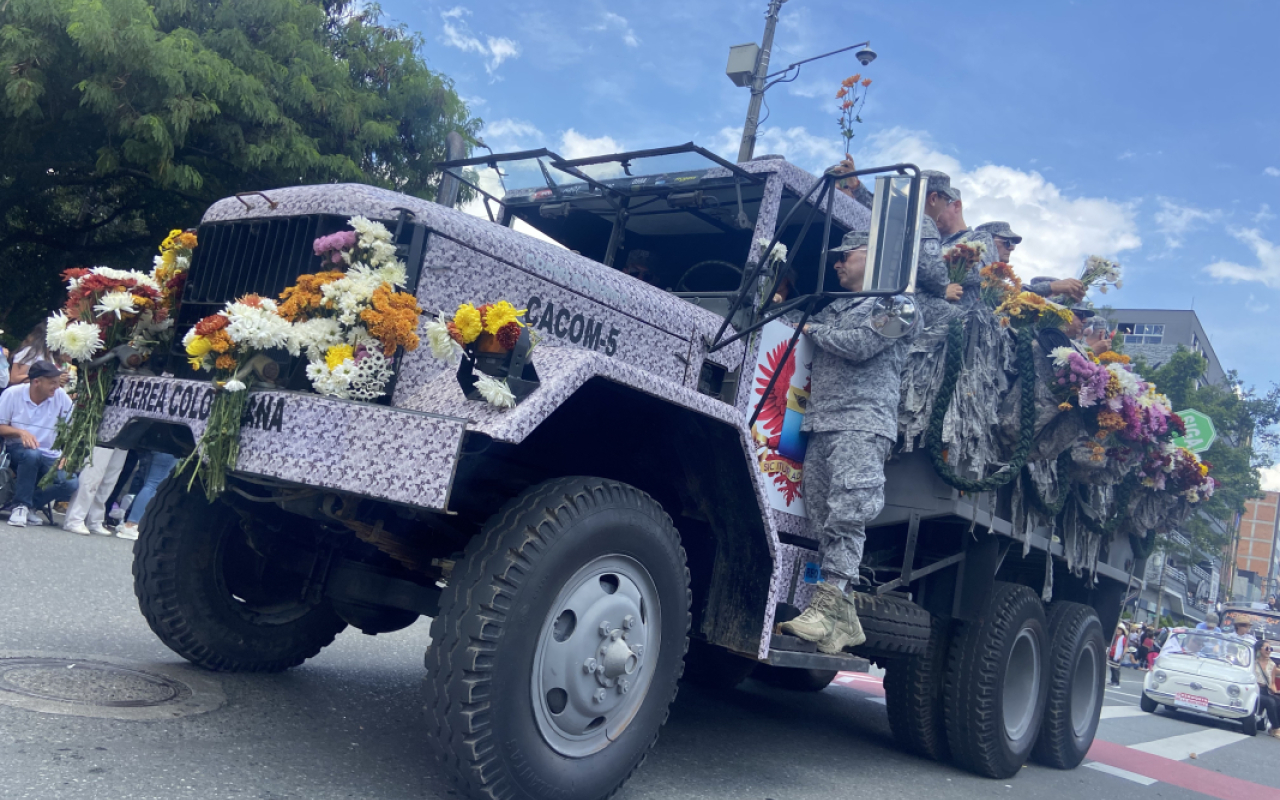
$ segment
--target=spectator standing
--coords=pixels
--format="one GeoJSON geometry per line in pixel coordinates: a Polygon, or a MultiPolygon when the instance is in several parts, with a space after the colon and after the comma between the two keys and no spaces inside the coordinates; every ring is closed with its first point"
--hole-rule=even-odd
{"type": "Polygon", "coordinates": [[[1120,687],[1120,669],[1123,662],[1128,638],[1123,624],[1118,624],[1113,639],[1109,648],[1107,657],[1109,670],[1109,686],[1120,687]]]}
{"type": "Polygon", "coordinates": [[[39,361],[45,361],[55,365],[58,361],[57,357],[48,349],[46,342],[46,324],[43,320],[33,328],[24,339],[10,359],[9,378],[9,385],[15,385],[23,383],[28,380],[30,368],[39,361]]]}
{"type": "Polygon", "coordinates": [[[134,540],[138,539],[138,524],[143,516],[160,483],[171,473],[177,461],[177,457],[167,453],[153,452],[143,485],[130,506],[126,521],[118,528],[116,536],[123,539],[134,540]]]}
{"type": "Polygon", "coordinates": [[[41,508],[50,502],[69,500],[77,489],[78,481],[75,476],[66,476],[59,466],[61,452],[53,449],[58,421],[67,419],[72,409],[72,401],[60,387],[62,372],[48,361],[37,361],[29,367],[24,375],[25,383],[7,388],[0,396],[0,437],[4,438],[16,475],[14,500],[8,523],[14,527],[37,526],[42,522],[29,511],[41,508]],[[37,488],[38,481],[51,469],[57,469],[56,481],[47,488],[37,488]]]}
{"type": "Polygon", "coordinates": [[[1148,629],[1144,627],[1139,633],[1135,660],[1140,670],[1146,670],[1148,662],[1148,655],[1150,651],[1150,645],[1153,643],[1148,629]]]}
{"type": "Polygon", "coordinates": [[[1265,710],[1271,725],[1270,736],[1280,739],[1280,697],[1276,691],[1276,667],[1272,659],[1272,646],[1264,640],[1254,644],[1254,673],[1259,686],[1259,704],[1265,710]]]}
{"type": "Polygon", "coordinates": [[[79,486],[67,509],[63,527],[67,531],[83,535],[97,534],[107,536],[114,534],[105,527],[106,501],[113,489],[127,458],[128,451],[95,446],[91,459],[79,475],[79,486]]]}

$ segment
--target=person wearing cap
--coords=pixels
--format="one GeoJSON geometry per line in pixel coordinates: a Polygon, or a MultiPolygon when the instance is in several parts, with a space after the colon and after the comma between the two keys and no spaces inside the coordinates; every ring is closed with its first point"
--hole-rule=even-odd
{"type": "MultiPolygon", "coordinates": [[[[1082,300],[1087,289],[1080,280],[1074,278],[1056,279],[1049,277],[1034,277],[1024,286],[1027,290],[1045,297],[1060,295],[1076,302],[1082,300]]],[[[1023,237],[1013,232],[1009,223],[1002,221],[993,221],[977,226],[974,230],[990,233],[994,241],[998,255],[998,260],[1005,263],[1010,263],[1013,249],[1022,242],[1023,237]]]]}
{"type": "Polygon", "coordinates": [[[76,476],[66,476],[60,468],[53,484],[46,488],[37,489],[37,482],[50,470],[56,468],[62,453],[53,449],[58,421],[67,419],[72,409],[71,399],[60,387],[62,372],[54,364],[41,360],[32,364],[27,374],[27,383],[9,387],[0,396],[0,435],[4,440],[16,475],[14,496],[8,523],[17,527],[42,524],[30,511],[44,507],[49,502],[69,500],[76,491],[78,483],[76,476]]]}
{"type": "MultiPolygon", "coordinates": [[[[945,298],[948,283],[947,270],[941,259],[941,237],[933,219],[927,213],[921,227],[920,257],[917,268],[916,285],[917,294],[927,297],[945,298]]],[[[856,176],[848,176],[837,181],[836,188],[868,209],[872,208],[874,196],[856,176]]],[[[846,155],[845,160],[827,170],[838,176],[856,170],[852,157],[846,155]]],[[[932,320],[942,312],[926,300],[924,307],[932,320]]]]}
{"type": "Polygon", "coordinates": [[[961,283],[949,283],[945,297],[952,302],[960,302],[967,308],[977,307],[981,301],[979,270],[998,260],[998,254],[993,238],[989,233],[970,228],[964,220],[962,196],[958,188],[951,186],[949,174],[934,170],[924,170],[921,174],[927,177],[926,214],[934,219],[942,238],[940,245],[943,252],[960,243],[978,244],[983,252],[979,263],[972,268],[961,283]]]}
{"type": "MultiPolygon", "coordinates": [[[[811,372],[811,389],[802,429],[810,434],[804,465],[802,490],[807,512],[808,536],[818,540],[823,582],[819,583],[807,608],[798,618],[781,624],[780,631],[816,643],[823,653],[837,653],[866,641],[853,603],[853,587],[858,581],[867,523],[879,515],[884,505],[884,465],[896,436],[900,378],[910,335],[895,340],[884,337],[872,326],[875,298],[838,298],[811,318],[804,328],[815,348],[811,372]]],[[[840,258],[833,267],[845,291],[861,291],[867,256],[868,232],[849,232],[832,252],[840,258]]]]}
{"type": "Polygon", "coordinates": [[[1213,612],[1209,612],[1206,616],[1205,621],[1198,623],[1194,628],[1199,631],[1206,631],[1212,633],[1220,632],[1219,623],[1220,619],[1217,613],[1213,612]]]}

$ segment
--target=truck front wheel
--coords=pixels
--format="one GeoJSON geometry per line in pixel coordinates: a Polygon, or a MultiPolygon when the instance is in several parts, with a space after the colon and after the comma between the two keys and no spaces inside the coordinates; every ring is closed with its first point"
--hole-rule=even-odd
{"type": "Polygon", "coordinates": [[[471,797],[594,799],[611,795],[645,759],[666,719],[681,675],[690,621],[689,579],[683,548],[669,517],[652,498],[631,486],[604,479],[581,477],[552,480],[528,490],[500,510],[468,544],[464,558],[455,566],[432,626],[426,680],[428,727],[445,762],[471,797]]]}
{"type": "Polygon", "coordinates": [[[237,515],[223,503],[208,503],[199,487],[188,492],[184,476],[171,476],[160,485],[141,522],[134,552],[135,593],[149,626],[170,649],[195,664],[210,670],[236,672],[275,672],[299,665],[328,645],[347,625],[326,602],[311,604],[303,601],[303,577],[277,569],[251,547],[237,515]]]}
{"type": "Polygon", "coordinates": [[[1062,769],[1073,769],[1083,761],[1093,741],[1099,722],[1102,705],[1106,647],[1101,624],[1093,608],[1078,603],[1058,602],[1051,605],[1048,623],[1050,650],[1047,699],[1040,733],[1033,751],[1033,758],[1040,763],[1062,769]]]}
{"type": "Polygon", "coordinates": [[[956,764],[986,777],[1005,779],[1017,773],[1030,754],[1040,728],[1047,687],[1046,673],[1048,642],[1042,604],[1034,591],[1021,585],[996,582],[988,608],[976,621],[960,624],[951,644],[945,692],[945,715],[948,741],[956,764]]]}

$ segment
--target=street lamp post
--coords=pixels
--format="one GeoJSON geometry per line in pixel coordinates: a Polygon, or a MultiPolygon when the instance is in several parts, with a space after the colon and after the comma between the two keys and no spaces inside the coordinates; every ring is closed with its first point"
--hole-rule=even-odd
{"type": "Polygon", "coordinates": [[[870,64],[878,55],[869,48],[870,41],[846,47],[794,63],[777,73],[769,74],[768,70],[776,26],[780,9],[787,0],[770,0],[762,46],[758,49],[749,84],[746,82],[747,72],[739,59],[748,58],[755,45],[740,45],[731,49],[729,67],[726,72],[737,86],[750,85],[751,95],[737,161],[742,162],[749,161],[753,156],[764,93],[777,82],[789,82],[798,78],[800,67],[804,64],[859,47],[864,48],[854,54],[864,66],[870,64]]]}

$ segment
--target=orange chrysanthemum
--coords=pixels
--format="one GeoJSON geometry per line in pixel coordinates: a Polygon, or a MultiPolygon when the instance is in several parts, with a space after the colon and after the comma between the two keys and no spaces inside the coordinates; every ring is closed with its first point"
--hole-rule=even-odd
{"type": "Polygon", "coordinates": [[[215,366],[218,370],[229,371],[234,370],[238,364],[236,360],[233,356],[226,354],[219,355],[215,361],[215,366]]]}
{"type": "Polygon", "coordinates": [[[210,346],[214,353],[222,354],[226,353],[234,347],[234,343],[226,331],[220,329],[207,334],[206,337],[210,342],[210,346]]]}
{"type": "Polygon", "coordinates": [[[279,315],[291,322],[299,322],[308,320],[316,311],[329,306],[321,291],[323,286],[341,279],[346,275],[342,271],[331,270],[313,274],[305,274],[298,276],[296,285],[286,288],[280,295],[281,302],[278,308],[279,315]]]}
{"type": "Polygon", "coordinates": [[[864,88],[869,87],[870,84],[871,86],[872,80],[869,78],[862,80],[861,84],[864,88]]]}
{"type": "Polygon", "coordinates": [[[412,295],[404,292],[393,292],[389,284],[383,284],[374,291],[371,300],[372,307],[361,312],[360,317],[365,324],[370,334],[382,344],[385,356],[392,356],[401,345],[407,350],[415,350],[419,343],[419,338],[416,332],[421,311],[412,295]]]}
{"type": "Polygon", "coordinates": [[[1119,363],[1122,364],[1130,364],[1131,360],[1130,356],[1110,351],[1106,351],[1098,357],[1100,363],[1105,364],[1119,363]]]}

